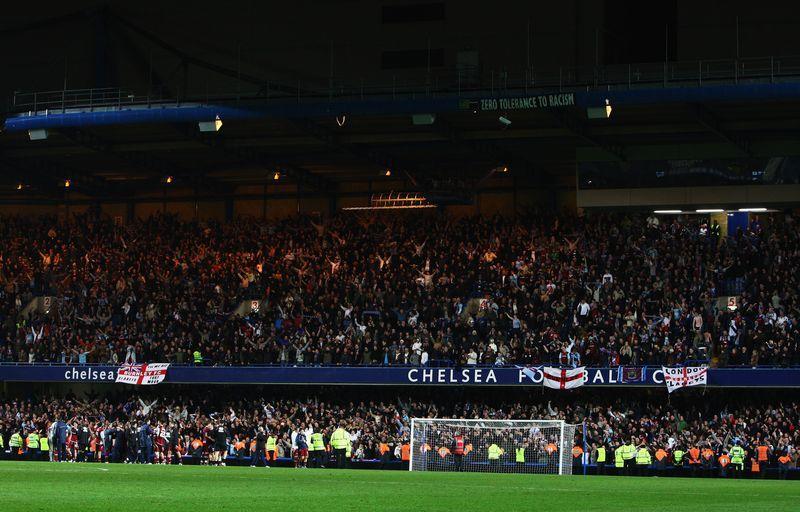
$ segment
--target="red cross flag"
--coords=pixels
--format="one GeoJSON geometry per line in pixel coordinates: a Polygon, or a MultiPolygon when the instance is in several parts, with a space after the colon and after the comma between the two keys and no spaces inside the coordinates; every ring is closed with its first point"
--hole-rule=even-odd
{"type": "Polygon", "coordinates": [[[707,385],[707,380],[708,372],[706,367],[692,367],[674,368],[662,367],[664,377],[664,381],[670,394],[677,389],[684,387],[703,385],[707,385]]]}
{"type": "Polygon", "coordinates": [[[543,367],[542,371],[543,375],[543,386],[555,389],[571,389],[579,387],[584,384],[584,371],[585,367],[569,368],[564,369],[552,367],[543,367]]]}
{"type": "Polygon", "coordinates": [[[153,385],[161,383],[165,379],[169,363],[155,363],[151,364],[131,365],[123,365],[118,369],[115,382],[136,385],[153,385]]]}

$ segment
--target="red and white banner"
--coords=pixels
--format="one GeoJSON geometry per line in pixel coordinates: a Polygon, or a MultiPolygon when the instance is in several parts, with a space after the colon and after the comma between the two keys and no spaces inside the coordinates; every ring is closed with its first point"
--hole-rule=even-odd
{"type": "Polygon", "coordinates": [[[664,377],[664,381],[667,387],[668,393],[671,393],[677,389],[684,387],[703,385],[707,385],[708,369],[705,367],[694,367],[674,368],[662,367],[664,377]]]}
{"type": "Polygon", "coordinates": [[[543,386],[555,389],[571,389],[579,387],[584,384],[584,371],[585,367],[571,368],[542,367],[543,380],[543,386]]]}
{"type": "Polygon", "coordinates": [[[163,382],[166,376],[169,363],[156,363],[152,364],[130,365],[123,365],[118,369],[115,382],[136,385],[154,385],[163,382]]]}

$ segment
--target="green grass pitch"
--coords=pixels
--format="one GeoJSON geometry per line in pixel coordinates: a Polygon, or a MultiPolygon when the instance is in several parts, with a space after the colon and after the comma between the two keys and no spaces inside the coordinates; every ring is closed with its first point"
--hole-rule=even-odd
{"type": "Polygon", "coordinates": [[[158,466],[0,462],[0,512],[32,511],[91,512],[158,511],[179,512],[265,510],[282,512],[315,510],[378,511],[559,511],[620,511],[673,512],[677,510],[771,512],[800,511],[800,482],[670,478],[600,477],[461,473],[410,473],[406,471],[275,469],[240,467],[158,466]]]}

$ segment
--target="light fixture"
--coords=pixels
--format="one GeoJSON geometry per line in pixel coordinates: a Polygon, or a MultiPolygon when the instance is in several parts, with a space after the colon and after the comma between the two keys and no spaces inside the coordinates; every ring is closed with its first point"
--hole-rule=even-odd
{"type": "Polygon", "coordinates": [[[18,183],[20,184],[17,184],[16,189],[17,190],[23,190],[24,186],[22,183],[18,183]]]}
{"type": "Polygon", "coordinates": [[[502,174],[503,173],[507,173],[508,172],[508,168],[507,166],[503,166],[501,169],[502,174]]]}
{"type": "Polygon", "coordinates": [[[28,138],[31,140],[46,140],[50,134],[43,128],[37,128],[34,130],[28,130],[28,138]]]}
{"type": "Polygon", "coordinates": [[[64,187],[66,188],[70,188],[72,183],[70,179],[65,179],[64,183],[64,187]]]}
{"type": "Polygon", "coordinates": [[[437,205],[433,204],[423,204],[421,205],[413,205],[391,206],[365,206],[343,207],[342,210],[349,211],[368,210],[368,211],[391,210],[400,210],[423,209],[437,208],[437,205]]]}
{"type": "Polygon", "coordinates": [[[412,124],[416,126],[427,125],[433,125],[436,119],[436,114],[412,114],[412,124]]]}
{"type": "Polygon", "coordinates": [[[498,119],[500,123],[507,127],[511,125],[511,120],[506,117],[502,115],[498,117],[498,119]]]}
{"type": "Polygon", "coordinates": [[[355,210],[397,210],[437,208],[437,205],[429,202],[425,196],[418,193],[397,193],[392,192],[388,193],[374,194],[370,197],[369,205],[362,206],[345,207],[341,209],[350,211],[355,210]]]}
{"type": "Polygon", "coordinates": [[[277,181],[278,180],[280,179],[280,172],[276,170],[273,176],[273,180],[277,181]]]}
{"type": "Polygon", "coordinates": [[[766,212],[768,208],[762,207],[748,207],[746,208],[739,208],[738,211],[741,212],[766,212]]]}
{"type": "Polygon", "coordinates": [[[683,210],[654,210],[653,213],[658,214],[681,214],[683,210]]]}
{"type": "Polygon", "coordinates": [[[605,105],[598,107],[587,107],[587,117],[590,119],[606,119],[610,117],[612,112],[612,107],[609,100],[605,98],[605,105]]]}
{"type": "Polygon", "coordinates": [[[388,177],[392,175],[391,169],[389,169],[387,168],[384,173],[384,176],[388,177]]]}
{"type": "Polygon", "coordinates": [[[201,132],[216,132],[220,130],[222,126],[222,121],[218,115],[216,115],[215,119],[211,121],[202,121],[198,122],[198,127],[201,132]]]}
{"type": "Polygon", "coordinates": [[[710,208],[708,209],[698,209],[697,208],[696,213],[721,213],[725,210],[721,209],[715,208],[710,208]]]}
{"type": "Polygon", "coordinates": [[[170,184],[172,183],[174,179],[173,176],[169,175],[167,177],[166,175],[165,182],[166,184],[170,184]]]}
{"type": "Polygon", "coordinates": [[[32,129],[28,130],[28,134],[31,141],[44,140],[48,139],[49,134],[47,129],[32,129]]]}

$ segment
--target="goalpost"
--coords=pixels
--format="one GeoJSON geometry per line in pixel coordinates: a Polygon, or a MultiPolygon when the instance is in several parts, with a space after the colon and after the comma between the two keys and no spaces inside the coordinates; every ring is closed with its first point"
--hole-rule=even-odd
{"type": "Polygon", "coordinates": [[[576,426],[559,420],[497,420],[465,419],[413,418],[411,422],[411,434],[409,471],[453,471],[548,474],[572,475],[572,451],[576,426]],[[455,454],[455,438],[460,435],[463,439],[463,456],[455,454]]]}

